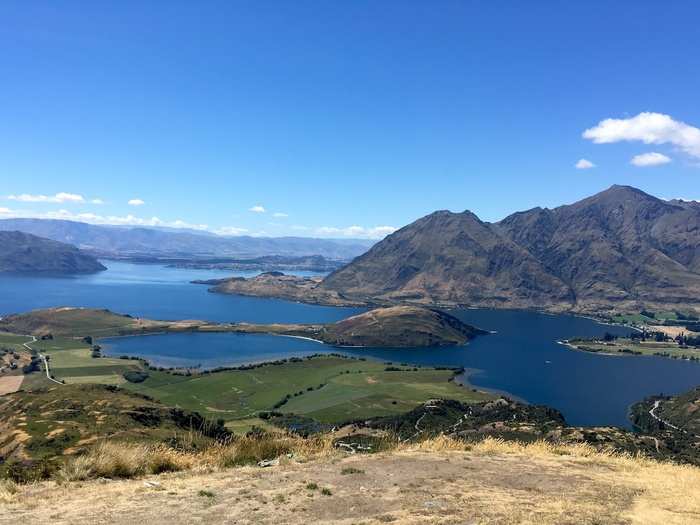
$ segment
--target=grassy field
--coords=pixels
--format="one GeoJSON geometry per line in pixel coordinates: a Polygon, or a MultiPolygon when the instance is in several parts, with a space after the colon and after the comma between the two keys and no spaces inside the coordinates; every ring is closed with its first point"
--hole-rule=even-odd
{"type": "Polygon", "coordinates": [[[429,399],[443,397],[469,402],[487,399],[488,394],[473,391],[449,381],[453,372],[428,369],[407,369],[396,372],[385,372],[386,364],[372,361],[363,361],[331,356],[320,356],[277,365],[271,364],[248,370],[237,370],[187,377],[152,371],[151,376],[143,383],[125,383],[125,388],[151,396],[166,404],[196,411],[210,418],[225,419],[231,428],[259,423],[257,416],[260,411],[276,410],[307,415],[327,423],[337,423],[353,419],[404,412],[429,399]],[[288,396],[289,400],[279,407],[274,407],[288,396]]]}
{"type": "Polygon", "coordinates": [[[31,341],[31,337],[26,336],[22,335],[17,335],[4,333],[0,333],[0,348],[9,348],[15,350],[22,351],[27,350],[23,347],[23,343],[31,341]]]}
{"type": "Polygon", "coordinates": [[[51,374],[57,379],[64,381],[69,384],[82,383],[109,384],[120,384],[126,382],[122,374],[128,370],[140,369],[139,362],[109,358],[93,358],[91,346],[81,340],[59,337],[51,340],[41,340],[31,344],[32,347],[48,357],[51,374]]]}
{"type": "Polygon", "coordinates": [[[669,311],[659,311],[657,312],[648,312],[649,314],[653,314],[653,317],[640,313],[632,314],[620,314],[616,315],[611,318],[613,322],[622,324],[639,325],[647,324],[662,323],[665,321],[679,321],[679,312],[669,311]]]}
{"type": "Polygon", "coordinates": [[[691,347],[681,348],[676,342],[664,342],[632,340],[627,338],[620,338],[616,340],[609,342],[586,340],[570,340],[568,345],[578,350],[596,353],[603,353],[614,354],[623,356],[636,355],[662,355],[666,357],[681,359],[693,359],[700,358],[700,349],[691,347]]]}

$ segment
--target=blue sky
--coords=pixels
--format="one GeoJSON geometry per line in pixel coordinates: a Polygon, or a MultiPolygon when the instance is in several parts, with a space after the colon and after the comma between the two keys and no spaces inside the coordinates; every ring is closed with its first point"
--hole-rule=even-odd
{"type": "Polygon", "coordinates": [[[63,216],[95,222],[206,225],[210,231],[271,235],[378,237],[436,209],[472,210],[485,220],[498,220],[513,211],[572,202],[616,183],[633,185],[661,197],[700,199],[700,30],[700,4],[694,1],[538,2],[505,1],[195,2],[125,0],[120,2],[2,2],[0,9],[3,30],[0,34],[0,216],[63,216]],[[583,158],[596,166],[585,170],[574,167],[583,158]]]}

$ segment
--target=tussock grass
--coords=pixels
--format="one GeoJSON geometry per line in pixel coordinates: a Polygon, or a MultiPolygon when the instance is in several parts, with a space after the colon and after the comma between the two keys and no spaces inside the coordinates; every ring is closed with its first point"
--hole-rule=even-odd
{"type": "Polygon", "coordinates": [[[184,452],[180,452],[163,445],[136,444],[104,441],[99,443],[84,455],[76,457],[68,461],[58,472],[57,478],[62,481],[79,481],[96,478],[129,478],[152,474],[190,469],[195,465],[195,456],[184,452]]]}
{"type": "Polygon", "coordinates": [[[239,466],[254,465],[259,462],[292,456],[296,459],[302,461],[339,452],[333,448],[331,439],[323,437],[305,439],[300,437],[288,434],[261,433],[241,437],[226,443],[212,445],[205,449],[197,451],[176,449],[160,444],[142,444],[114,441],[103,441],[98,443],[85,454],[69,459],[58,471],[55,478],[60,481],[81,481],[99,478],[132,478],[174,471],[224,469],[239,466]]]}
{"type": "Polygon", "coordinates": [[[0,480],[0,503],[9,503],[14,501],[15,495],[19,492],[19,488],[15,482],[8,480],[0,480]]]}
{"type": "Polygon", "coordinates": [[[437,452],[446,451],[469,451],[474,454],[484,455],[518,454],[533,457],[560,456],[569,456],[580,458],[608,459],[613,458],[643,461],[647,459],[642,456],[634,456],[624,453],[598,449],[586,443],[558,444],[542,440],[531,442],[510,441],[499,438],[487,437],[479,441],[467,442],[444,435],[441,435],[415,443],[405,444],[398,447],[404,450],[413,450],[437,452]]]}
{"type": "Polygon", "coordinates": [[[261,461],[272,460],[289,455],[294,457],[298,460],[307,460],[314,457],[325,456],[339,453],[333,448],[332,439],[324,436],[308,438],[303,438],[289,434],[277,434],[261,433],[263,434],[248,435],[237,439],[230,443],[211,447],[200,457],[200,463],[209,467],[222,468],[256,464],[261,461]]]}

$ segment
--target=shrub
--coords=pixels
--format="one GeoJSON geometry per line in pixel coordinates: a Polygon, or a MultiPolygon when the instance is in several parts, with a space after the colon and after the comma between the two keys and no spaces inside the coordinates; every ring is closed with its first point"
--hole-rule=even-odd
{"type": "Polygon", "coordinates": [[[129,370],[123,373],[123,377],[128,381],[132,383],[140,383],[145,381],[149,376],[148,372],[144,370],[129,370]]]}
{"type": "Polygon", "coordinates": [[[3,477],[15,483],[23,484],[45,480],[51,478],[57,470],[57,464],[49,459],[42,459],[37,461],[29,460],[20,461],[16,460],[9,461],[3,466],[2,471],[3,477]]]}
{"type": "Polygon", "coordinates": [[[352,467],[346,467],[341,470],[341,474],[344,475],[360,474],[364,474],[363,470],[352,467]]]}

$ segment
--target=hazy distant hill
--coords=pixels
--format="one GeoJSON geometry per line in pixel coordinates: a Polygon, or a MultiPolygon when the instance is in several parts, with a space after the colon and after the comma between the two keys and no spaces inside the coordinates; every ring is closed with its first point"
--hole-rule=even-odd
{"type": "Polygon", "coordinates": [[[93,257],[68,244],[62,243],[15,231],[11,232],[0,231],[0,272],[33,273],[55,273],[59,274],[90,273],[107,269],[93,257]]]}
{"type": "Polygon", "coordinates": [[[364,255],[329,276],[322,284],[323,288],[336,291],[344,296],[427,302],[451,302],[478,306],[527,307],[589,311],[612,308],[636,309],[646,306],[700,309],[700,205],[680,201],[664,201],[631,187],[613,186],[607,190],[571,205],[550,209],[537,208],[514,214],[497,223],[485,223],[471,213],[436,212],[401,229],[377,244],[364,255]]]}
{"type": "Polygon", "coordinates": [[[0,230],[16,230],[75,245],[82,249],[102,255],[194,256],[260,257],[270,255],[301,256],[320,255],[327,258],[349,260],[365,252],[374,242],[364,240],[320,239],[297,237],[285,237],[277,238],[242,236],[226,237],[205,233],[159,228],[124,227],[96,225],[70,221],[41,219],[0,219],[0,230]]]}

